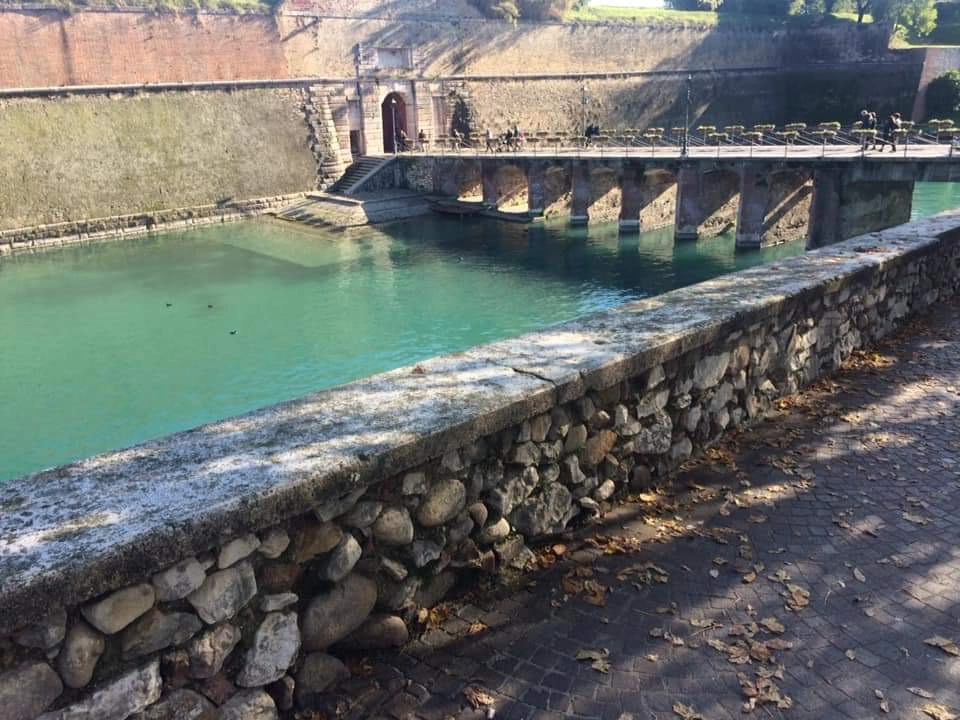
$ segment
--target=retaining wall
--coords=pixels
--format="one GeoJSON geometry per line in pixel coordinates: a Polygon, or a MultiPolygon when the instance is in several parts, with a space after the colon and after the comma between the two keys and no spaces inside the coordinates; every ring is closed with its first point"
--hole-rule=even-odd
{"type": "Polygon", "coordinates": [[[276,24],[272,17],[259,15],[203,14],[192,16],[160,15],[148,12],[84,11],[66,14],[53,9],[26,11],[4,9],[0,15],[0,87],[13,88],[97,84],[119,84],[242,79],[275,79],[288,77],[286,59],[276,24]]]}
{"type": "Polygon", "coordinates": [[[317,161],[309,146],[309,131],[304,111],[304,91],[294,88],[236,90],[232,91],[174,92],[116,96],[108,95],[0,100],[0,145],[5,159],[0,165],[0,231],[28,227],[231,202],[301,192],[315,187],[318,173],[317,161]]]}
{"type": "Polygon", "coordinates": [[[623,494],[655,483],[731,429],[760,418],[775,399],[800,388],[930,305],[960,290],[960,212],[851,240],[770,266],[741,272],[522,337],[433,360],[133,448],[0,485],[0,632],[6,636],[0,662],[0,702],[5,718],[123,718],[149,707],[151,717],[187,716],[222,703],[223,717],[275,717],[276,707],[315,707],[349,671],[342,660],[359,651],[403,644],[419,608],[434,605],[465,575],[526,566],[534,543],[600,511],[623,494]]]}

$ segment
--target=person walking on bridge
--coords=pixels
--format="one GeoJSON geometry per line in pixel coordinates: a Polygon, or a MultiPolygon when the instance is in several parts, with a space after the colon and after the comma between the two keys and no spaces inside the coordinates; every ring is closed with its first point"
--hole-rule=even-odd
{"type": "MultiPolygon", "coordinates": [[[[896,142],[898,133],[901,128],[901,118],[900,113],[895,112],[889,116],[884,126],[884,144],[889,143],[892,149],[892,152],[896,152],[896,142]]],[[[882,152],[882,146],[879,151],[882,152]]]]}
{"type": "Polygon", "coordinates": [[[860,126],[863,131],[874,131],[873,133],[865,132],[861,135],[861,144],[862,150],[866,150],[868,143],[872,143],[872,149],[877,149],[877,139],[876,135],[877,127],[877,119],[875,113],[865,109],[860,112],[860,126]]]}

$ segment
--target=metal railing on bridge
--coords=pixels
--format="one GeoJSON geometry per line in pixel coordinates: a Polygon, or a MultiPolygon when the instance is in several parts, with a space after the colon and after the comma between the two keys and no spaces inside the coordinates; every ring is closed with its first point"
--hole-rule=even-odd
{"type": "Polygon", "coordinates": [[[751,157],[756,152],[770,158],[770,148],[782,148],[784,158],[789,158],[792,148],[807,148],[803,156],[810,157],[809,149],[820,148],[819,156],[825,158],[834,153],[848,154],[858,148],[861,155],[890,148],[908,157],[911,151],[922,147],[927,157],[933,148],[941,148],[944,155],[952,157],[960,139],[960,131],[951,120],[931,120],[920,125],[904,120],[891,137],[877,130],[865,129],[859,123],[846,127],[834,122],[811,125],[793,122],[780,127],[771,124],[715,126],[703,125],[685,131],[683,127],[621,128],[591,133],[589,137],[581,134],[538,130],[516,138],[504,133],[492,135],[441,135],[401,151],[401,154],[438,154],[443,155],[576,157],[585,153],[623,157],[632,154],[656,157],[658,152],[674,157],[684,145],[685,134],[687,148],[697,149],[697,157],[704,157],[704,148],[715,148],[718,159],[725,148],[744,148],[751,157]]]}

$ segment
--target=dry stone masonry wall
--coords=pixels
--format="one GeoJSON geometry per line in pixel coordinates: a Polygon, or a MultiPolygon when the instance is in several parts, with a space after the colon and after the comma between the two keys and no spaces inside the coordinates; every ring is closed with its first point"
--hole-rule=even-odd
{"type": "MultiPolygon", "coordinates": [[[[201,717],[219,707],[220,718],[274,718],[287,709],[321,707],[329,690],[350,676],[347,660],[357,653],[401,646],[408,640],[419,610],[435,605],[463,578],[526,567],[533,559],[530,545],[603,512],[622,495],[649,487],[732,429],[761,417],[774,400],[839,367],[852,352],[877,340],[917,311],[957,293],[960,279],[960,216],[887,231],[782,263],[782,268],[747,271],[657,299],[656,307],[685,327],[665,342],[647,347],[639,333],[633,356],[599,362],[573,379],[555,380],[554,402],[515,423],[493,429],[449,447],[422,463],[316,497],[314,506],[274,525],[235,532],[217,545],[70,608],[53,608],[46,619],[17,628],[0,642],[0,707],[8,720],[139,719],[201,717]]],[[[622,334],[655,305],[643,303],[579,322],[622,334]]],[[[500,348],[547,346],[566,331],[562,329],[500,348]]],[[[540,357],[547,368],[561,360],[561,350],[540,357]]]]}

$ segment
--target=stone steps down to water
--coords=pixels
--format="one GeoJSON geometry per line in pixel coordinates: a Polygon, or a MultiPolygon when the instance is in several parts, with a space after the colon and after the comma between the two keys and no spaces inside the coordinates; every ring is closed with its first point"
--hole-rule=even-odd
{"type": "Polygon", "coordinates": [[[348,197],[324,193],[311,193],[306,197],[274,212],[278,218],[323,228],[340,229],[393,221],[430,213],[431,209],[428,196],[405,190],[384,190],[372,195],[348,197]]]}
{"type": "Polygon", "coordinates": [[[221,719],[274,718],[291,708],[327,709],[333,688],[348,677],[351,653],[404,645],[421,612],[446,597],[461,574],[494,573],[531,564],[531,545],[606,510],[618,498],[663,479],[730,429],[760,418],[778,397],[795,392],[922,310],[960,291],[960,213],[867,236],[773,265],[737,273],[543,331],[400,370],[135,448],[35,475],[0,488],[0,709],[4,720],[111,720],[201,717],[217,705],[221,719]]]}
{"type": "Polygon", "coordinates": [[[354,161],[339,180],[328,189],[329,193],[337,195],[353,195],[364,181],[394,161],[392,158],[361,156],[354,161]]]}

